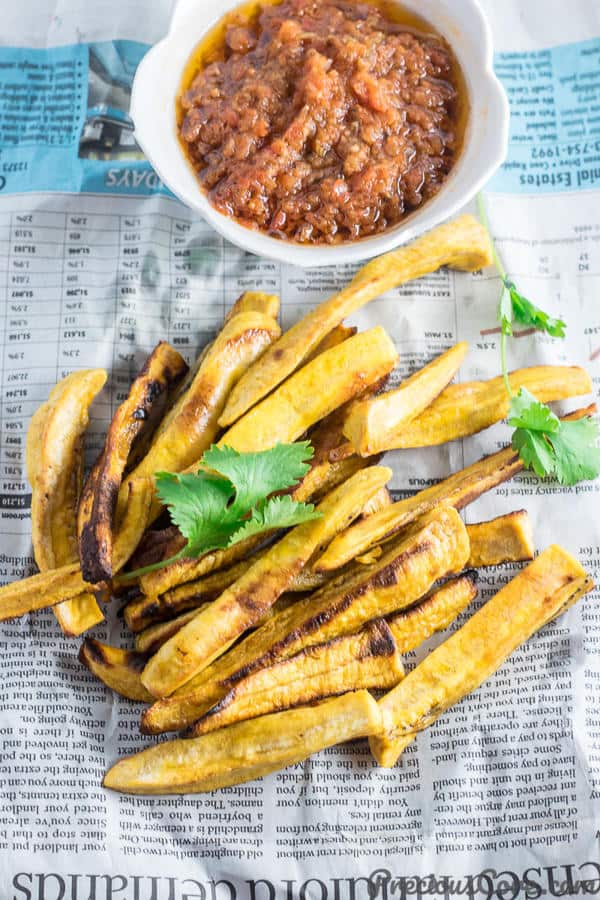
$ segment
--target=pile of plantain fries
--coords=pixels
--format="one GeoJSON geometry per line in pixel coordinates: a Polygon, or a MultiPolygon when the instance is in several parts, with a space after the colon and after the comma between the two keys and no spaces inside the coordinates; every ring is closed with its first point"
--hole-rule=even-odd
{"type": "MultiPolygon", "coordinates": [[[[32,486],[32,543],[39,574],[0,589],[0,621],[51,606],[65,635],[79,636],[103,620],[101,604],[116,595],[124,604],[124,620],[134,636],[134,649],[120,649],[86,637],[79,659],[114,692],[145,705],[140,726],[145,735],[184,731],[184,737],[164,742],[116,763],[105,776],[104,786],[121,791],[153,794],[201,792],[254,779],[339,742],[367,736],[377,762],[390,767],[419,732],[495,672],[518,646],[592,588],[591,581],[577,561],[556,545],[536,556],[528,514],[521,509],[466,527],[457,511],[522,470],[520,456],[508,447],[395,504],[386,488],[392,473],[379,462],[386,451],[435,445],[472,435],[507,416],[507,396],[501,379],[451,385],[469,348],[458,343],[390,391],[384,386],[398,359],[393,343],[381,326],[361,333],[342,324],[346,317],[383,292],[445,266],[471,272],[491,264],[491,248],[486,233],[475,219],[465,215],[364,266],[349,284],[282,335],[277,322],[279,298],[256,292],[244,293],[233,306],[219,335],[201,354],[191,371],[178,352],[163,341],[151,353],[109,426],[102,452],[83,480],[84,441],[91,403],[107,379],[104,370],[77,371],[60,382],[31,420],[26,449],[27,474],[32,486]],[[300,439],[311,441],[314,452],[309,471],[291,491],[296,500],[313,502],[321,516],[282,532],[259,536],[131,578],[126,573],[171,558],[186,543],[157,500],[154,476],[158,471],[193,472],[212,443],[242,452],[263,450],[300,439]],[[477,568],[521,561],[530,564],[470,617],[462,615],[477,597],[477,568]],[[406,675],[402,657],[463,616],[464,623],[406,675]]],[[[592,390],[588,373],[576,367],[540,366],[510,373],[513,387],[524,385],[543,402],[584,395],[592,390]]],[[[570,414],[573,419],[590,413],[590,407],[570,414]]]]}

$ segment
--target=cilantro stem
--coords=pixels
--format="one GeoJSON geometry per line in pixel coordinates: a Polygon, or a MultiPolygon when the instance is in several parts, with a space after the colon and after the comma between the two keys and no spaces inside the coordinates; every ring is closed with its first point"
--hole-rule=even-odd
{"type": "Polygon", "coordinates": [[[506,355],[508,334],[503,330],[501,333],[500,342],[500,351],[502,372],[504,384],[509,397],[511,400],[514,396],[508,374],[507,360],[506,355]]]}
{"type": "MultiPolygon", "coordinates": [[[[490,239],[492,254],[495,266],[501,278],[504,290],[507,286],[508,279],[506,271],[498,254],[492,237],[483,193],[479,192],[476,199],[479,216],[482,223],[490,239]]],[[[501,365],[504,384],[509,398],[513,399],[514,395],[511,387],[508,375],[507,356],[507,341],[508,333],[504,327],[501,328],[500,349],[501,365]]]]}
{"type": "Polygon", "coordinates": [[[492,254],[495,266],[504,284],[507,280],[507,274],[498,253],[492,237],[483,193],[479,192],[476,199],[477,207],[480,219],[490,239],[492,254]]]}

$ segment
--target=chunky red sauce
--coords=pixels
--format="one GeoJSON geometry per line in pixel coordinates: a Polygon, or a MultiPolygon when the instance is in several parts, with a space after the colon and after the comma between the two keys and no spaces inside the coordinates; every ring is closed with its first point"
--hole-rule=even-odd
{"type": "Polygon", "coordinates": [[[277,5],[264,5],[256,15],[231,17],[222,32],[223,38],[189,81],[180,98],[180,136],[205,192],[220,212],[277,237],[304,243],[337,243],[374,235],[396,224],[438,191],[455,162],[460,145],[461,98],[455,59],[444,40],[430,33],[417,33],[389,17],[377,6],[345,0],[285,0],[277,5]]]}

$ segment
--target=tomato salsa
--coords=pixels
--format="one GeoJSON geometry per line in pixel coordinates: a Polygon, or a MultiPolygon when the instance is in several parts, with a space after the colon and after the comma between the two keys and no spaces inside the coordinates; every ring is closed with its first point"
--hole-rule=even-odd
{"type": "Polygon", "coordinates": [[[278,4],[261,3],[229,15],[189,64],[178,106],[178,125],[181,142],[214,208],[242,223],[280,238],[306,244],[338,243],[356,240],[389,229],[435,194],[448,176],[460,150],[466,103],[458,67],[448,44],[425,23],[399,14],[396,5],[348,0],[284,0],[278,4]]]}

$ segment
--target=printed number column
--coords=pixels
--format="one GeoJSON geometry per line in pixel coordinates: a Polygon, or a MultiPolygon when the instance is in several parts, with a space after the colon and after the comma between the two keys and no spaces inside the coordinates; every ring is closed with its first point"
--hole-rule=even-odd
{"type": "Polygon", "coordinates": [[[56,380],[57,372],[56,345],[60,311],[62,257],[63,257],[65,214],[42,211],[33,213],[12,213],[8,244],[7,295],[3,357],[2,450],[2,473],[0,487],[0,504],[3,519],[2,532],[23,534],[23,551],[28,543],[30,494],[23,463],[27,426],[34,411],[47,397],[56,380]]]}
{"type": "MultiPolygon", "coordinates": [[[[115,300],[115,276],[119,249],[117,216],[82,212],[73,212],[66,215],[65,245],[60,313],[60,327],[58,351],[58,378],[78,369],[97,367],[111,369],[115,300]]],[[[103,428],[111,413],[109,392],[105,389],[92,406],[90,426],[86,440],[89,463],[101,446],[103,428]]]]}

